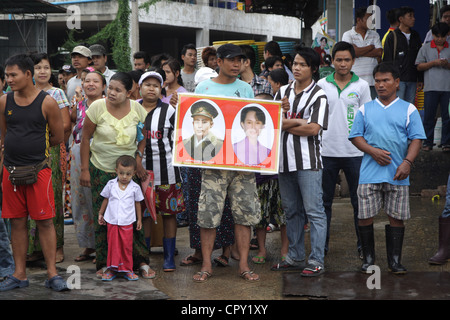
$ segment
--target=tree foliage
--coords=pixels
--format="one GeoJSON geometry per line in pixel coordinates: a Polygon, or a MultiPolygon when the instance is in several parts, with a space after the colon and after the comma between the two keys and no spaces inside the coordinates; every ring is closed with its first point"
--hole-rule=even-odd
{"type": "Polygon", "coordinates": [[[74,40],[77,32],[75,28],[68,32],[68,38],[62,47],[70,52],[76,46],[81,42],[91,45],[97,43],[104,43],[108,42],[111,43],[112,58],[119,72],[120,71],[127,71],[132,69],[131,62],[131,50],[129,43],[130,29],[129,31],[131,9],[130,9],[128,0],[118,0],[118,10],[115,19],[109,23],[97,33],[88,38],[81,41],[74,40]]]}

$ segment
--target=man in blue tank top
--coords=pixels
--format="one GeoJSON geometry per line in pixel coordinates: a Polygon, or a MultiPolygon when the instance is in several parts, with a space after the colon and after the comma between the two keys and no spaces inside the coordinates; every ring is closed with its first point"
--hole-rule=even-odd
{"type": "Polygon", "coordinates": [[[5,67],[6,80],[12,91],[0,98],[0,118],[1,142],[4,149],[1,156],[4,157],[4,166],[2,174],[3,198],[3,208],[2,217],[11,219],[11,241],[15,266],[15,272],[0,283],[0,291],[5,291],[15,288],[27,287],[29,283],[26,273],[26,256],[28,244],[28,233],[27,224],[28,216],[36,221],[39,232],[42,249],[47,267],[48,278],[45,282],[45,286],[57,291],[68,290],[66,283],[57,273],[55,264],[56,258],[56,235],[52,219],[55,214],[54,199],[51,176],[51,169],[45,165],[39,171],[37,180],[34,184],[13,185],[9,178],[10,173],[5,167],[17,167],[32,166],[40,164],[49,156],[48,151],[51,146],[59,144],[63,141],[64,134],[61,114],[56,101],[43,91],[36,89],[33,83],[34,65],[32,60],[26,55],[21,54],[9,58],[6,62],[5,67]]]}

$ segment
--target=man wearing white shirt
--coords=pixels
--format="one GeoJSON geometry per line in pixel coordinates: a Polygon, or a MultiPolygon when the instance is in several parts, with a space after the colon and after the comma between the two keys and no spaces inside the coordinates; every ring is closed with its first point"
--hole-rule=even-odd
{"type": "MultiPolygon", "coordinates": [[[[444,5],[440,10],[440,18],[441,16],[440,22],[442,22],[447,23],[450,27],[450,5],[444,5]]],[[[425,43],[431,42],[433,39],[433,35],[431,29],[430,29],[426,35],[424,42],[425,43]]],[[[446,42],[450,43],[450,34],[449,35],[448,33],[446,42]]]]}
{"type": "Polygon", "coordinates": [[[77,71],[77,75],[71,78],[67,83],[66,95],[69,101],[73,101],[72,100],[75,94],[75,91],[78,86],[81,87],[81,74],[84,69],[88,67],[92,60],[91,51],[86,47],[81,45],[75,47],[71,53],[71,57],[72,65],[77,71]]]}
{"type": "Polygon", "coordinates": [[[355,10],[355,25],[351,30],[347,31],[343,34],[342,41],[345,41],[353,45],[355,51],[356,57],[352,70],[357,76],[366,81],[367,81],[370,87],[371,95],[372,99],[376,97],[376,94],[374,86],[374,81],[372,73],[374,68],[379,62],[382,56],[383,50],[380,39],[380,37],[375,30],[370,30],[367,25],[367,19],[371,14],[367,12],[367,7],[362,7],[355,10]]]}
{"type": "Polygon", "coordinates": [[[329,115],[328,129],[322,132],[322,150],[323,172],[322,180],[323,194],[323,202],[327,219],[327,234],[325,252],[329,251],[328,247],[332,210],[333,199],[339,171],[343,170],[349,188],[351,201],[354,211],[354,218],[357,241],[357,247],[361,257],[361,252],[358,229],[358,204],[357,191],[359,176],[359,172],[363,154],[347,139],[353,124],[354,119],[360,106],[367,102],[371,101],[370,91],[368,83],[356,75],[351,69],[355,62],[355,51],[353,46],[345,41],[340,41],[333,46],[332,59],[336,71],[325,78],[319,80],[318,84],[326,93],[329,105],[329,115]]]}
{"type": "Polygon", "coordinates": [[[106,87],[108,87],[110,79],[115,73],[115,72],[111,70],[106,66],[107,60],[107,56],[105,48],[101,45],[99,44],[95,44],[89,47],[89,50],[90,48],[93,63],[93,67],[94,67],[96,71],[101,72],[104,76],[106,80],[106,87]]]}

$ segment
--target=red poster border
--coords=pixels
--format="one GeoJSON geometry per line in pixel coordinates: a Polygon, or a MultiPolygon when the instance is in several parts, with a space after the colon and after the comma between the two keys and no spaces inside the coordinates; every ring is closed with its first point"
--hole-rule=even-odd
{"type": "MultiPolygon", "coordinates": [[[[280,145],[282,118],[281,102],[272,100],[248,99],[233,97],[225,97],[205,95],[201,95],[193,93],[179,93],[175,122],[173,156],[173,166],[179,166],[230,170],[249,171],[273,174],[278,173],[280,145]],[[223,134],[223,145],[216,155],[211,160],[203,161],[193,159],[187,151],[183,143],[183,138],[186,140],[186,135],[183,137],[183,122],[192,104],[197,101],[205,99],[211,101],[220,109],[219,115],[223,120],[225,131],[223,134]],[[260,164],[250,165],[243,163],[234,153],[231,136],[237,125],[233,126],[233,122],[236,123],[236,118],[242,109],[250,104],[256,104],[263,107],[269,116],[273,126],[273,132],[270,128],[270,136],[273,137],[273,142],[268,156],[260,164]]],[[[269,120],[266,116],[266,129],[269,120]]]]}

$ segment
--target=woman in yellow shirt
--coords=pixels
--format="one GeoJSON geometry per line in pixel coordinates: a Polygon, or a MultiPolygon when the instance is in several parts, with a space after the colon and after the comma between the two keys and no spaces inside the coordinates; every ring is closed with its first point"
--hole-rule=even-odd
{"type": "MultiPolygon", "coordinates": [[[[129,99],[133,83],[131,76],[126,73],[119,72],[112,77],[107,89],[107,98],[94,101],[87,111],[83,128],[80,151],[81,155],[81,167],[80,184],[91,188],[93,203],[94,222],[98,220],[98,213],[103,199],[99,194],[108,181],[116,177],[115,168],[115,162],[120,155],[129,155],[134,157],[137,149],[137,126],[139,122],[144,123],[147,113],[143,107],[138,102],[129,99]]],[[[142,231],[134,230],[133,253],[134,265],[139,267],[144,278],[155,276],[149,274],[148,259],[148,250],[145,243],[142,231]]],[[[96,223],[95,230],[96,262],[97,274],[101,276],[106,265],[107,251],[106,228],[96,223]]]]}

